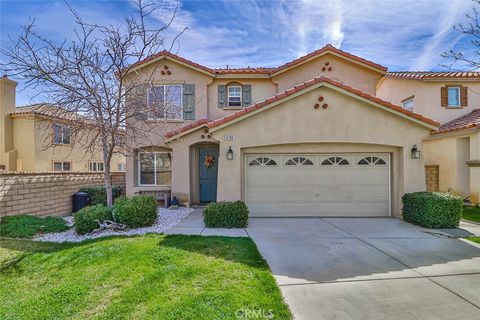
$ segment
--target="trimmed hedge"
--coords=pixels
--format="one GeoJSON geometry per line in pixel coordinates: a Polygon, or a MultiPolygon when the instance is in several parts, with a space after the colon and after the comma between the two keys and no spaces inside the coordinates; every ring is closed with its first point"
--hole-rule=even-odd
{"type": "Polygon", "coordinates": [[[112,209],[108,207],[99,204],[94,206],[88,206],[83,208],[74,214],[74,224],[75,230],[77,234],[85,234],[91,232],[99,227],[98,223],[94,220],[98,220],[101,222],[105,220],[113,220],[112,209]]]}
{"type": "MultiPolygon", "coordinates": [[[[105,186],[90,186],[88,187],[84,187],[80,189],[79,188],[79,192],[84,192],[88,194],[91,200],[90,205],[99,205],[97,204],[107,205],[107,199],[106,190],[105,186]]],[[[113,199],[114,199],[118,198],[121,194],[121,187],[119,186],[112,186],[112,191],[113,199]]]]}
{"type": "Polygon", "coordinates": [[[237,201],[233,202],[224,202],[212,203],[207,206],[204,211],[204,222],[207,227],[214,228],[245,228],[248,224],[248,216],[249,212],[246,204],[242,201],[237,201]]]}
{"type": "Polygon", "coordinates": [[[130,228],[135,228],[149,226],[153,225],[157,218],[157,204],[156,199],[152,196],[135,196],[130,198],[122,197],[117,199],[114,204],[114,214],[116,221],[125,225],[130,228]]]}
{"type": "Polygon", "coordinates": [[[461,197],[446,193],[416,192],[404,194],[402,198],[403,206],[402,212],[405,221],[428,228],[454,228],[458,227],[462,215],[463,207],[463,202],[461,197]]]}

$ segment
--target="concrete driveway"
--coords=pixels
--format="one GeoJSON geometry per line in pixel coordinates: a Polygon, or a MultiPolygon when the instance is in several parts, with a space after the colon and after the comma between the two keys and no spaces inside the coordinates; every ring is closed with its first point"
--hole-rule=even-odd
{"type": "Polygon", "coordinates": [[[296,319],[480,319],[480,248],[456,239],[450,238],[440,231],[428,230],[411,225],[399,219],[386,218],[252,218],[247,229],[248,234],[256,243],[260,251],[268,262],[280,288],[296,319]]]}

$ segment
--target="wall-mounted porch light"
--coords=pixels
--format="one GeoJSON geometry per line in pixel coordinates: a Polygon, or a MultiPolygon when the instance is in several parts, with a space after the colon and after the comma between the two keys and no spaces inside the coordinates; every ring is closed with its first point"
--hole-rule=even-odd
{"type": "Polygon", "coordinates": [[[234,157],[233,151],[230,145],[229,148],[227,152],[227,160],[233,160],[233,155],[234,157]]]}
{"type": "Polygon", "coordinates": [[[418,149],[417,145],[414,145],[411,150],[411,158],[414,159],[420,159],[421,152],[419,148],[418,149]]]}

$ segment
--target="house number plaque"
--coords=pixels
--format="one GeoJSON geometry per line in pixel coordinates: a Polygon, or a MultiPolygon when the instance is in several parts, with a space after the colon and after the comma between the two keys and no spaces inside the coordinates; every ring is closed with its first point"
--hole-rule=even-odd
{"type": "Polygon", "coordinates": [[[225,141],[233,141],[235,140],[235,136],[233,135],[225,135],[224,138],[225,141]]]}

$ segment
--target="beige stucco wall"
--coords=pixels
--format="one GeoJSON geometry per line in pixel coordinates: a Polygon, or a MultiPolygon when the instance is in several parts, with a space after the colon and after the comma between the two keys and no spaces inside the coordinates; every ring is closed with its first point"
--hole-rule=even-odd
{"type": "Polygon", "coordinates": [[[294,152],[311,150],[315,152],[387,152],[393,153],[393,193],[393,213],[399,216],[401,208],[401,195],[406,192],[425,190],[425,181],[424,164],[422,160],[414,160],[410,158],[410,148],[416,144],[422,147],[422,139],[428,136],[429,129],[326,87],[321,87],[251,117],[214,132],[214,137],[220,141],[220,151],[217,200],[237,200],[243,198],[243,154],[252,150],[263,152],[287,150],[294,152]],[[329,106],[326,110],[312,108],[321,94],[329,106]],[[226,161],[224,157],[230,145],[236,154],[233,161],[226,161]],[[235,141],[227,142],[223,141],[224,135],[235,135],[235,141]],[[282,145],[299,143],[303,145],[289,148],[282,145]]]}
{"type": "Polygon", "coordinates": [[[208,119],[217,119],[239,110],[234,108],[218,108],[218,85],[227,85],[230,83],[238,83],[244,85],[251,84],[252,104],[277,94],[277,85],[274,84],[270,78],[259,79],[251,78],[240,78],[236,79],[216,79],[212,84],[208,86],[208,119]]]}
{"type": "Polygon", "coordinates": [[[413,95],[414,97],[414,111],[421,114],[443,123],[450,121],[472,111],[473,110],[480,107],[480,81],[451,81],[447,82],[443,81],[425,81],[391,78],[383,78],[379,83],[377,87],[377,96],[383,99],[398,105],[402,105],[401,101],[413,95]],[[468,96],[468,106],[461,108],[446,108],[441,106],[441,101],[440,88],[446,85],[461,85],[469,87],[468,96]]]}
{"type": "Polygon", "coordinates": [[[341,81],[351,86],[362,90],[371,94],[375,94],[376,89],[376,85],[382,76],[382,74],[344,59],[338,57],[329,53],[319,57],[273,77],[272,79],[274,83],[278,84],[278,88],[279,92],[286,90],[298,84],[322,75],[341,81]],[[327,70],[321,71],[324,66],[327,70]],[[330,66],[332,71],[327,71],[330,66]],[[328,62],[328,67],[324,64],[328,62]]]}
{"type": "MultiPolygon", "coordinates": [[[[14,144],[17,151],[17,159],[16,157],[17,166],[16,170],[36,171],[35,131],[35,128],[33,118],[22,117],[13,119],[14,129],[13,134],[14,144]]],[[[49,171],[52,169],[50,167],[49,171]]]]}
{"type": "Polygon", "coordinates": [[[439,136],[433,136],[425,141],[423,154],[426,165],[439,165],[439,191],[446,192],[451,189],[455,192],[460,192],[465,195],[470,195],[472,202],[480,202],[480,167],[468,167],[465,161],[472,160],[480,160],[480,134],[478,130],[473,131],[439,136]]]}
{"type": "MultiPolygon", "coordinates": [[[[471,166],[470,169],[470,187],[471,201],[478,203],[480,203],[480,166],[471,166]]],[[[470,136],[470,159],[480,161],[480,131],[478,131],[470,136]]]]}
{"type": "Polygon", "coordinates": [[[9,116],[9,113],[14,111],[15,107],[15,90],[17,83],[5,77],[1,77],[0,80],[0,165],[5,165],[5,170],[16,170],[16,164],[15,153],[13,142],[13,123],[9,116]]]}

